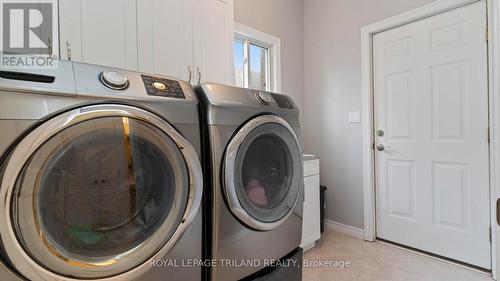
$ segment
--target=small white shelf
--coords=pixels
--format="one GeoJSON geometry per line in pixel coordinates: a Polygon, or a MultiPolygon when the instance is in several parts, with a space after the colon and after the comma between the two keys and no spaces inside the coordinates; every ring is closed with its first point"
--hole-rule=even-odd
{"type": "Polygon", "coordinates": [[[304,197],[303,218],[302,237],[301,248],[303,248],[304,252],[314,247],[317,240],[319,240],[321,236],[320,229],[320,166],[320,159],[314,155],[306,155],[304,157],[304,197]]]}

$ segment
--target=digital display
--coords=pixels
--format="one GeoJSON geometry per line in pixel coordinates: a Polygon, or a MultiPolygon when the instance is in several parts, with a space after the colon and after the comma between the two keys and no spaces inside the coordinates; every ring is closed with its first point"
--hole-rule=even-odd
{"type": "Polygon", "coordinates": [[[156,96],[160,96],[174,98],[185,99],[185,95],[179,82],[177,81],[164,78],[142,75],[142,78],[148,95],[156,96]]]}

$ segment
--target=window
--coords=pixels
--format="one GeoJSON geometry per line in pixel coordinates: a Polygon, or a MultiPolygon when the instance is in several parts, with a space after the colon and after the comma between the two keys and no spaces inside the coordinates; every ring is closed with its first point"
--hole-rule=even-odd
{"type": "Polygon", "coordinates": [[[268,47],[260,46],[251,42],[247,38],[243,39],[235,39],[234,44],[235,78],[236,86],[267,91],[271,90],[271,84],[269,72],[270,68],[270,64],[269,55],[270,51],[268,47]]]}
{"type": "Polygon", "coordinates": [[[249,88],[253,89],[280,92],[280,62],[279,57],[280,39],[273,36],[236,23],[235,26],[235,36],[233,45],[234,53],[235,86],[240,87],[249,88]]]}

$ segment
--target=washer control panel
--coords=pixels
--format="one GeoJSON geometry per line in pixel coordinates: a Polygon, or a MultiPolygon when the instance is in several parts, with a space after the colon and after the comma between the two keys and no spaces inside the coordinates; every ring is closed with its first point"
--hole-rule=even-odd
{"type": "Polygon", "coordinates": [[[185,99],[185,95],[183,90],[179,82],[177,81],[164,78],[145,75],[141,75],[144,84],[148,95],[157,96],[161,96],[165,97],[174,98],[185,99]]]}

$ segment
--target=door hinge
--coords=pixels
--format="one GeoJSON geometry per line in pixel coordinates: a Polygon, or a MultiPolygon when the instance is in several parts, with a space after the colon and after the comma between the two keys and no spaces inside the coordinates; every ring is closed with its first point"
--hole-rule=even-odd
{"type": "Polygon", "coordinates": [[[486,42],[489,42],[489,27],[486,27],[486,42]]]}
{"type": "Polygon", "coordinates": [[[489,241],[492,242],[492,228],[490,225],[489,232],[489,241]]]}
{"type": "Polygon", "coordinates": [[[491,131],[489,126],[488,125],[487,138],[488,144],[490,144],[491,138],[491,131]]]}

